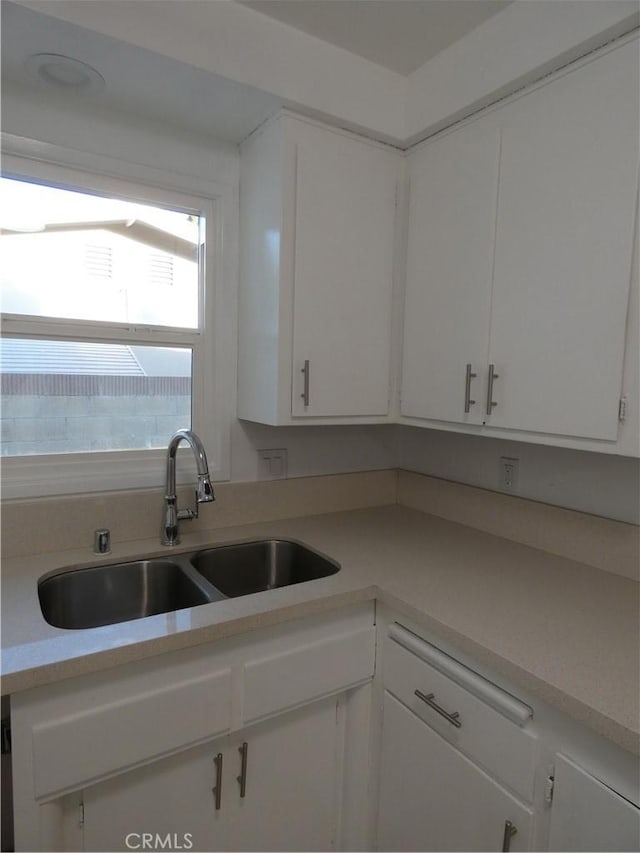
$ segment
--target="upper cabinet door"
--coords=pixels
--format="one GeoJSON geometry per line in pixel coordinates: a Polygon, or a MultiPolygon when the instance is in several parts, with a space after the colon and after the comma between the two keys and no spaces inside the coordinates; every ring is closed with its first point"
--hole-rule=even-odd
{"type": "Polygon", "coordinates": [[[391,312],[396,184],[399,158],[395,152],[346,135],[299,123],[296,132],[296,173],[293,314],[292,413],[299,417],[386,416],[389,405],[391,312]]]}
{"type": "Polygon", "coordinates": [[[638,163],[638,41],[633,41],[551,82],[501,110],[502,144],[489,362],[496,364],[492,414],[486,421],[493,426],[615,441],[617,434],[632,251],[638,163]]]}
{"type": "Polygon", "coordinates": [[[401,413],[406,416],[477,424],[482,422],[490,317],[494,238],[498,180],[499,132],[495,124],[480,119],[425,146],[410,156],[410,202],[401,413]]]}

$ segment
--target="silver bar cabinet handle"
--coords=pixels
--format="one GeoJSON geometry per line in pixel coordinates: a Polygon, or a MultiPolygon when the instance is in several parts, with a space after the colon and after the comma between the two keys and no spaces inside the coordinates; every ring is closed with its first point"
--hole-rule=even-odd
{"type": "Polygon", "coordinates": [[[432,693],[426,695],[417,689],[414,692],[415,695],[449,722],[457,728],[461,728],[462,724],[459,718],[459,712],[448,712],[439,706],[434,700],[434,694],[432,693]]]}
{"type": "Polygon", "coordinates": [[[505,823],[502,848],[503,853],[509,853],[510,849],[510,845],[512,837],[516,834],[518,830],[512,822],[506,819],[505,823]]]}
{"type": "Polygon", "coordinates": [[[308,359],[304,361],[304,366],[301,371],[303,373],[304,379],[303,393],[301,395],[305,407],[309,406],[310,394],[310,376],[309,361],[308,359]]]}
{"type": "Polygon", "coordinates": [[[238,747],[241,757],[241,771],[239,776],[237,776],[237,780],[240,786],[240,797],[244,798],[246,794],[247,766],[248,744],[247,742],[243,742],[242,746],[238,747]]]}
{"type": "Polygon", "coordinates": [[[219,810],[221,806],[222,786],[222,777],[223,757],[223,753],[218,753],[213,760],[216,767],[216,783],[212,791],[214,795],[215,805],[215,809],[219,810]]]}
{"type": "Polygon", "coordinates": [[[477,377],[477,373],[472,372],[472,364],[468,363],[466,366],[465,397],[465,402],[464,413],[470,413],[470,406],[475,404],[477,401],[470,399],[471,389],[471,380],[477,377]]]}
{"type": "Polygon", "coordinates": [[[495,373],[495,364],[490,364],[489,369],[487,393],[487,405],[486,414],[491,416],[493,408],[497,406],[497,402],[493,402],[493,384],[495,379],[499,378],[499,374],[495,373]]]}

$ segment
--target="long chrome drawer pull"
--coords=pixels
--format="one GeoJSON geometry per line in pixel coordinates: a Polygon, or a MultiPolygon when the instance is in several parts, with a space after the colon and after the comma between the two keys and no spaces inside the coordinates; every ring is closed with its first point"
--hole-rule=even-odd
{"type": "Polygon", "coordinates": [[[472,372],[472,364],[468,363],[466,366],[465,395],[465,403],[464,412],[469,414],[471,405],[475,405],[476,401],[471,398],[471,380],[477,377],[477,373],[472,372]]]}
{"type": "Polygon", "coordinates": [[[434,694],[432,693],[426,695],[417,689],[413,692],[416,696],[457,728],[461,728],[462,724],[459,718],[459,713],[455,712],[449,713],[438,705],[434,700],[434,694]]]}
{"type": "Polygon", "coordinates": [[[240,797],[244,798],[246,794],[247,764],[248,743],[244,742],[238,749],[241,756],[241,773],[236,777],[240,787],[240,797]]]}
{"type": "Polygon", "coordinates": [[[222,784],[222,777],[223,757],[223,753],[218,753],[213,760],[216,767],[216,784],[212,791],[214,795],[215,803],[215,809],[219,810],[221,806],[222,784]]]}
{"type": "Polygon", "coordinates": [[[494,380],[499,378],[499,374],[495,373],[495,364],[490,364],[489,366],[487,392],[487,405],[486,414],[491,415],[494,407],[498,406],[497,402],[493,401],[493,388],[494,380]]]}
{"type": "Polygon", "coordinates": [[[502,853],[509,853],[511,840],[514,835],[517,834],[517,829],[510,820],[506,820],[505,823],[503,840],[502,849],[502,853]]]}

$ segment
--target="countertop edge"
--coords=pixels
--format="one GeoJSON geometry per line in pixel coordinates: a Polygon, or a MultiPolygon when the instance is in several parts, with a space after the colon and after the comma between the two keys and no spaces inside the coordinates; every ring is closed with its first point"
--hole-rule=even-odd
{"type": "Polygon", "coordinates": [[[0,679],[0,693],[3,697],[20,692],[106,670],[180,650],[245,634],[249,632],[328,612],[364,601],[375,601],[378,595],[378,589],[374,584],[363,588],[333,594],[288,605],[271,608],[164,637],[156,637],[66,660],[49,663],[7,674],[3,670],[0,679]]]}

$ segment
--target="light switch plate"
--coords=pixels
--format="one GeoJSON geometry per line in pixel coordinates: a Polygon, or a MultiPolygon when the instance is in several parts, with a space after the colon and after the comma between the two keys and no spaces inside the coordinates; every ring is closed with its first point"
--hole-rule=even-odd
{"type": "Polygon", "coordinates": [[[258,480],[282,479],[287,477],[287,449],[265,449],[263,450],[258,450],[258,480]]]}

